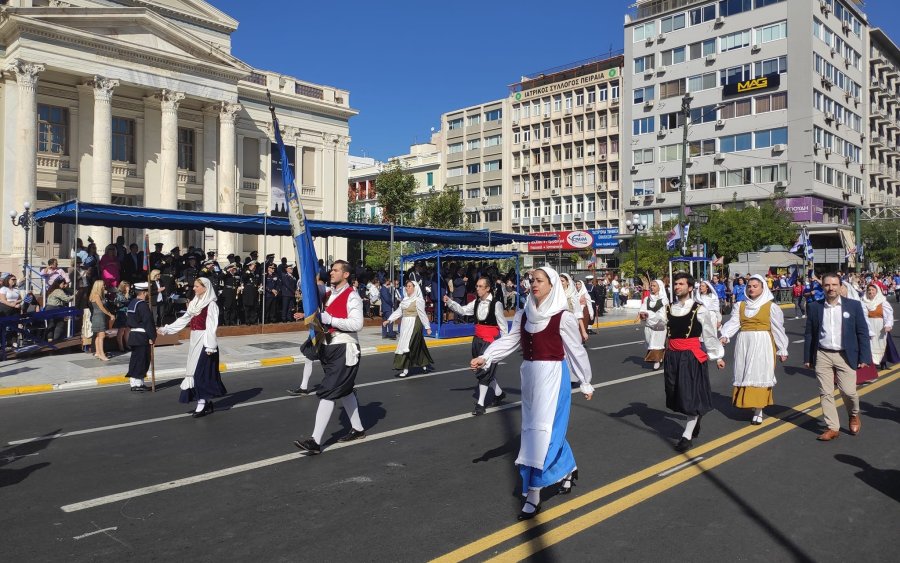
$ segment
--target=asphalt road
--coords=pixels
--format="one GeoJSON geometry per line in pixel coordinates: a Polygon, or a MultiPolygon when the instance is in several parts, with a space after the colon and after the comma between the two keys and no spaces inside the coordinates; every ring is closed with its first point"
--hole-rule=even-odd
{"type": "Polygon", "coordinates": [[[791,360],[779,369],[773,414],[763,426],[749,426],[749,414],[730,407],[731,368],[710,370],[716,410],[703,419],[701,436],[686,456],[673,451],[684,418],[665,409],[661,375],[642,363],[642,335],[635,327],[606,328],[588,342],[597,391],[590,402],[575,394],[568,434],[581,474],[573,494],[544,499],[542,514],[532,522],[516,523],[518,479],[514,466],[520,427],[518,361],[513,357],[499,369],[499,380],[509,394],[507,407],[472,418],[473,386],[467,345],[432,348],[438,372],[401,380],[392,377],[391,354],[364,356],[357,388],[368,438],[340,446],[335,440],[350,428],[345,417],[335,417],[326,434],[326,452],[310,459],[298,453],[291,441],[309,436],[317,403],[314,397],[290,398],[283,391],[298,384],[300,368],[288,366],[224,375],[230,395],[217,401],[214,415],[194,420],[177,401],[177,381],[155,394],[136,395],[123,386],[0,399],[3,450],[0,454],[0,551],[6,561],[170,561],[174,560],[219,561],[421,561],[435,558],[564,561],[896,561],[896,533],[900,510],[900,369],[861,389],[863,432],[825,444],[814,440],[820,429],[815,376],[802,368],[802,321],[788,320],[791,360]]]}

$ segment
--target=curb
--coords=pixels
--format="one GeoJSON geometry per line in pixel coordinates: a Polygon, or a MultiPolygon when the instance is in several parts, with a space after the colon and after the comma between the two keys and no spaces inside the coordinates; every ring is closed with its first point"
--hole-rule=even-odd
{"type": "MultiPolygon", "coordinates": [[[[72,381],[63,383],[30,385],[4,388],[0,386],[0,397],[15,396],[56,391],[63,391],[96,387],[127,384],[129,380],[125,373],[97,378],[72,381]]],[[[305,360],[304,355],[292,355],[223,363],[219,365],[221,373],[241,371],[264,367],[272,367],[295,364],[302,364],[305,360]]],[[[467,336],[430,341],[426,342],[429,348],[471,343],[472,337],[467,336]]],[[[184,378],[184,370],[180,368],[156,370],[156,382],[184,378]]],[[[396,344],[375,345],[360,348],[360,355],[376,354],[393,352],[396,348],[396,344]]],[[[592,328],[601,328],[621,326],[635,324],[636,320],[629,320],[607,321],[592,326],[592,328]]]]}

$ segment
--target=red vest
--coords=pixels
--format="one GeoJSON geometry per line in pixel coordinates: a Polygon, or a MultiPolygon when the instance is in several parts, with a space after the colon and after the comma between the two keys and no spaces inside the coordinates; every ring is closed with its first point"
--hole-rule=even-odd
{"type": "Polygon", "coordinates": [[[189,322],[189,326],[191,330],[206,330],[206,325],[208,306],[202,309],[199,314],[191,318],[189,322]]]}
{"type": "Polygon", "coordinates": [[[521,319],[521,335],[520,340],[524,359],[530,361],[563,361],[564,355],[563,341],[560,331],[561,311],[551,318],[547,325],[542,331],[535,333],[528,332],[525,327],[527,319],[524,312],[521,319]]]}
{"type": "MultiPolygon", "coordinates": [[[[348,308],[347,306],[350,293],[354,291],[352,287],[348,287],[341,292],[331,304],[326,306],[325,311],[331,315],[332,317],[345,319],[348,318],[348,308]]],[[[327,303],[331,296],[331,291],[327,291],[325,298],[325,302],[327,303]]],[[[328,331],[333,334],[337,330],[333,327],[329,327],[328,331]]]]}

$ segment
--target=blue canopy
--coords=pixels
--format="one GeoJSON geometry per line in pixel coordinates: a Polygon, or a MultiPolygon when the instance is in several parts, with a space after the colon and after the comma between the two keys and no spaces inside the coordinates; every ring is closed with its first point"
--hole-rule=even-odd
{"type": "Polygon", "coordinates": [[[483,260],[518,258],[518,252],[492,252],[472,251],[460,249],[442,249],[401,256],[401,260],[404,262],[435,259],[439,257],[442,259],[455,258],[483,260]]]}
{"type": "MultiPolygon", "coordinates": [[[[208,228],[218,231],[257,235],[291,236],[291,228],[287,218],[262,215],[251,216],[197,211],[169,210],[103,204],[85,203],[74,200],[38,211],[34,215],[36,221],[107,227],[164,229],[173,230],[200,230],[208,228]]],[[[394,241],[407,241],[474,246],[499,245],[540,240],[541,237],[485,231],[471,231],[395,226],[384,224],[369,224],[311,220],[307,222],[313,237],[339,237],[353,239],[390,241],[392,229],[394,241]]]]}

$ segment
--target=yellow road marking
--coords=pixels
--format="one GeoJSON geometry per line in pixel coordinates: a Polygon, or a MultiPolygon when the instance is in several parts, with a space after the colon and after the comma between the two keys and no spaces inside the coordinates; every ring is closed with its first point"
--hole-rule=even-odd
{"type": "MultiPolygon", "coordinates": [[[[678,455],[658,463],[542,512],[532,520],[516,523],[466,545],[433,560],[442,563],[460,561],[470,558],[490,548],[514,538],[535,527],[543,525],[654,476],[679,464],[690,458],[694,458],[756,432],[760,432],[784,420],[770,416],[760,426],[746,426],[707,443],[691,449],[688,455],[678,455]]],[[[892,368],[884,371],[876,382],[860,390],[860,395],[864,394],[897,378],[900,370],[892,368]]],[[[815,398],[790,408],[797,413],[819,403],[819,399],[815,398]]],[[[704,461],[700,466],[708,465],[709,461],[704,461]]],[[[673,475],[680,475],[683,471],[673,475]]],[[[789,428],[794,426],[786,424],[789,428]]]]}
{"type": "MultiPolygon", "coordinates": [[[[749,439],[709,458],[627,495],[607,505],[598,508],[533,539],[517,546],[488,560],[494,562],[519,561],[573,536],[649,499],[735,458],[798,427],[785,421],[783,424],[749,439]]],[[[883,377],[859,391],[860,397],[898,379],[900,374],[883,377]]],[[[806,414],[811,417],[815,418],[823,414],[820,406],[806,414]]],[[[835,406],[841,406],[844,400],[838,399],[835,406]]],[[[697,455],[692,451],[692,456],[697,455]]]]}
{"type": "Polygon", "coordinates": [[[127,376],[123,375],[112,376],[99,378],[96,379],[98,385],[106,385],[124,383],[128,381],[127,376]]]}
{"type": "Polygon", "coordinates": [[[294,363],[294,358],[291,356],[280,357],[268,358],[259,360],[261,366],[265,367],[268,366],[285,365],[294,363]]]}

